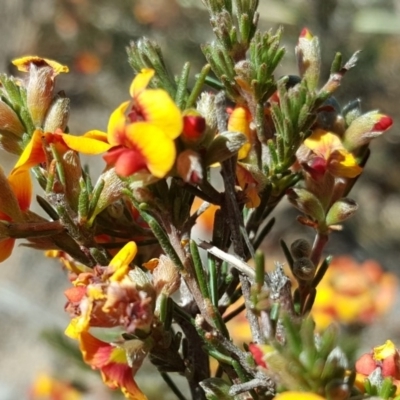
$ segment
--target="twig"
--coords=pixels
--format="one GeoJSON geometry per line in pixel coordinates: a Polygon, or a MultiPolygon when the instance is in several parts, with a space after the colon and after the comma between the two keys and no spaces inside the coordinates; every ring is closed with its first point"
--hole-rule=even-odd
{"type": "Polygon", "coordinates": [[[214,246],[209,243],[203,241],[198,245],[202,248],[206,250],[211,254],[224,261],[225,261],[235,268],[243,274],[247,276],[253,281],[255,280],[255,270],[246,263],[242,261],[237,257],[231,254],[225,252],[214,246]]]}

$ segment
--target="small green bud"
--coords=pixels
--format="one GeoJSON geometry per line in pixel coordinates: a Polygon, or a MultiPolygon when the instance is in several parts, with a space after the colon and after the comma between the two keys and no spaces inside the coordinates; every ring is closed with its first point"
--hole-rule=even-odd
{"type": "Polygon", "coordinates": [[[80,163],[80,159],[78,155],[75,151],[69,150],[62,156],[62,161],[65,178],[65,189],[66,195],[71,206],[74,210],[78,210],[79,198],[81,189],[80,180],[82,176],[82,168],[80,163]]]}
{"type": "Polygon", "coordinates": [[[44,124],[43,130],[46,132],[54,132],[58,129],[64,132],[68,122],[70,109],[70,102],[69,98],[57,96],[53,100],[47,113],[44,124]]]}
{"type": "Polygon", "coordinates": [[[318,84],[321,66],[321,59],[319,42],[318,37],[312,35],[310,31],[306,28],[304,28],[301,33],[295,51],[296,53],[298,66],[300,74],[307,83],[307,86],[312,90],[317,88],[318,84]]]}
{"type": "Polygon", "coordinates": [[[223,132],[216,136],[214,140],[211,143],[207,151],[205,162],[207,166],[211,165],[215,163],[224,161],[235,155],[247,140],[246,136],[244,134],[237,132],[223,132]]]}
{"type": "Polygon", "coordinates": [[[25,131],[25,129],[17,115],[5,102],[0,100],[0,131],[3,135],[6,133],[10,133],[14,135],[20,139],[25,131]]]}
{"type": "Polygon", "coordinates": [[[389,116],[382,114],[375,110],[362,115],[352,121],[350,125],[344,133],[343,140],[344,147],[350,152],[354,151],[360,147],[368,144],[373,139],[379,136],[393,125],[393,121],[389,116]]]}
{"type": "Polygon", "coordinates": [[[333,204],[329,210],[326,217],[326,222],[327,226],[339,224],[343,222],[349,218],[353,216],[358,208],[358,204],[353,200],[349,198],[342,198],[333,204]]]}
{"type": "Polygon", "coordinates": [[[296,207],[296,208],[304,213],[311,218],[319,223],[323,222],[325,218],[325,213],[321,203],[317,197],[306,189],[298,188],[290,188],[287,192],[287,196],[290,203],[296,207]]]}

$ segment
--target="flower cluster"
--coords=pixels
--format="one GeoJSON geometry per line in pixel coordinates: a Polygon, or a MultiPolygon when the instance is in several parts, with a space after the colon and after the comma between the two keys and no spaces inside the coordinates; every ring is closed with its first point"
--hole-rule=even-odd
{"type": "MultiPolygon", "coordinates": [[[[100,373],[107,387],[120,389],[127,399],[147,399],[134,379],[146,356],[178,397],[184,398],[168,374],[176,372],[187,379],[193,399],[241,398],[276,399],[346,399],[352,397],[355,375],[339,345],[336,328],[328,325],[335,317],[343,322],[366,321],[385,310],[390,301],[387,289],[393,290],[394,281],[372,264],[364,265],[359,273],[351,263],[335,263],[323,255],[330,234],[355,213],[358,204],[347,196],[367,162],[370,141],[392,126],[391,118],[377,111],[363,113],[358,101],[342,108],[332,95],[346,74],[356,64],[356,54],[343,66],[340,57],[334,61],[328,80],[320,86],[320,55],[318,38],[305,29],[301,32],[296,50],[298,73],[277,79],[274,73],[286,50],[280,45],[282,31],[261,33],[257,27],[257,2],[240,2],[205,0],[216,40],[202,47],[207,63],[190,86],[188,63],[177,78],[168,72],[158,45],[145,38],[131,44],[127,54],[134,73],[128,99],[111,112],[107,129],[75,134],[68,132],[69,100],[63,92],[55,93],[55,78],[69,69],[52,60],[31,56],[13,61],[24,78],[0,76],[0,147],[18,157],[8,177],[0,169],[0,262],[10,256],[16,239],[26,239],[29,245],[61,260],[72,286],[64,292],[71,321],[64,333],[78,342],[84,361],[100,373]],[[276,221],[270,215],[285,196],[302,214],[297,221],[316,231],[313,245],[301,237],[288,246],[282,239],[281,247],[296,284],[295,291],[280,262],[273,271],[265,271],[264,253],[259,248],[276,221]],[[249,335],[243,347],[235,343],[235,334],[228,322],[245,310],[249,335]],[[81,165],[80,154],[102,155],[105,166],[92,183],[94,172],[81,165]],[[30,211],[32,192],[31,172],[45,193],[37,199],[47,218],[30,211]],[[196,236],[196,223],[211,214],[209,243],[196,236]],[[210,358],[218,365],[212,373],[210,358]],[[334,296],[336,304],[326,302],[334,296]]],[[[363,373],[370,374],[371,365],[382,367],[383,375],[398,355],[397,351],[389,361],[370,355],[363,373]]]]}

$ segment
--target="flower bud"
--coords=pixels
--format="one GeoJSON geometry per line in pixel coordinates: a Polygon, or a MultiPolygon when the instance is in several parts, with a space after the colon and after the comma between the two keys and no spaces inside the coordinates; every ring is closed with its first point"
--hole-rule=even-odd
{"type": "Polygon", "coordinates": [[[122,195],[122,189],[124,188],[124,184],[115,172],[114,168],[112,168],[100,175],[99,180],[104,180],[104,186],[102,190],[98,200],[91,217],[92,221],[96,215],[97,215],[107,207],[114,202],[120,199],[122,195]]]}
{"type": "Polygon", "coordinates": [[[349,218],[354,215],[354,214],[358,208],[358,204],[354,200],[347,198],[342,198],[333,204],[329,210],[326,217],[326,222],[327,226],[339,224],[343,222],[349,218]]]}
{"type": "Polygon", "coordinates": [[[290,203],[317,222],[323,222],[325,218],[325,213],[321,204],[318,198],[313,194],[306,189],[298,188],[290,188],[287,192],[287,196],[290,203]]]}
{"type": "Polygon", "coordinates": [[[217,128],[217,115],[215,101],[215,95],[207,92],[202,92],[197,103],[197,109],[200,114],[205,117],[206,125],[211,131],[215,131],[217,128]]]}
{"type": "Polygon", "coordinates": [[[244,134],[237,132],[223,132],[217,136],[212,142],[207,150],[205,162],[207,166],[211,165],[215,163],[224,161],[235,155],[246,142],[248,140],[244,134]]]}
{"type": "Polygon", "coordinates": [[[309,258],[305,257],[300,257],[302,258],[297,259],[294,261],[292,271],[294,276],[298,279],[304,281],[309,281],[313,279],[315,274],[316,268],[314,264],[309,258]]]}
{"type": "Polygon", "coordinates": [[[40,127],[43,125],[44,119],[47,113],[53,97],[54,84],[53,69],[49,66],[43,66],[39,67],[32,63],[29,70],[29,81],[27,87],[27,104],[33,123],[36,127],[40,127]]]}
{"type": "Polygon", "coordinates": [[[189,149],[184,151],[179,154],[176,162],[177,168],[178,173],[184,181],[189,183],[196,184],[200,183],[203,180],[204,174],[201,157],[198,153],[189,149]]]}
{"type": "Polygon", "coordinates": [[[14,135],[20,139],[25,131],[25,129],[22,124],[17,115],[5,102],[0,100],[0,131],[3,136],[6,133],[10,133],[14,135]]]}
{"type": "Polygon", "coordinates": [[[347,129],[344,134],[343,141],[344,147],[350,152],[355,150],[362,146],[366,145],[373,139],[381,135],[381,134],[392,126],[393,121],[389,116],[382,114],[375,110],[362,115],[354,120],[347,129]]]}
{"type": "Polygon", "coordinates": [[[43,130],[46,132],[54,132],[58,129],[64,132],[67,126],[69,117],[70,107],[70,102],[69,98],[62,97],[56,96],[53,100],[47,113],[44,124],[43,130]]]}
{"type": "Polygon", "coordinates": [[[186,110],[183,114],[183,130],[181,136],[180,136],[183,141],[188,144],[196,144],[202,141],[206,128],[206,121],[197,110],[186,110]]]}
{"type": "Polygon", "coordinates": [[[69,150],[63,154],[62,161],[64,171],[65,175],[65,190],[67,198],[72,209],[77,210],[79,201],[79,197],[81,189],[80,184],[80,179],[82,176],[82,168],[80,163],[80,159],[77,153],[73,150],[69,150]]]}
{"type": "Polygon", "coordinates": [[[291,244],[291,248],[290,248],[293,258],[298,259],[304,257],[309,257],[311,253],[311,246],[309,242],[307,240],[303,239],[297,239],[291,244]]]}
{"type": "Polygon", "coordinates": [[[312,90],[317,88],[320,72],[321,65],[320,48],[318,38],[312,35],[310,31],[306,28],[304,28],[301,33],[295,50],[300,74],[307,83],[308,87],[312,90]]]}

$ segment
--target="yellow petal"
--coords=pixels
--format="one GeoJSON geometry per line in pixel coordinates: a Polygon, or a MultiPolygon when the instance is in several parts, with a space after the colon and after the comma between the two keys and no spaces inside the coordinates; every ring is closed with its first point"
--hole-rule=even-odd
{"type": "Polygon", "coordinates": [[[110,263],[110,267],[111,267],[115,270],[119,269],[121,266],[128,265],[132,262],[137,253],[137,246],[135,242],[131,241],[126,244],[116,255],[111,261],[110,263]]]}
{"type": "Polygon", "coordinates": [[[82,136],[85,137],[95,139],[107,143],[107,133],[102,131],[96,130],[92,130],[87,132],[82,136]]]}
{"type": "Polygon", "coordinates": [[[167,92],[160,89],[150,89],[148,90],[144,90],[135,97],[135,106],[139,107],[144,117],[145,121],[162,129],[166,135],[173,139],[177,138],[181,133],[183,129],[183,119],[180,111],[167,92]]]}
{"type": "Polygon", "coordinates": [[[56,61],[49,59],[36,56],[24,56],[26,57],[19,58],[12,61],[12,63],[16,66],[19,71],[28,72],[29,70],[29,64],[33,63],[39,66],[46,64],[53,68],[54,75],[58,75],[60,73],[68,73],[70,69],[66,66],[61,64],[56,61]]]}
{"type": "MultiPolygon", "coordinates": [[[[66,145],[71,149],[84,154],[90,154],[94,155],[103,153],[109,150],[112,146],[108,143],[97,139],[93,137],[97,136],[95,134],[91,135],[90,132],[88,136],[77,136],[66,134],[62,134],[62,137],[66,145]]],[[[97,137],[101,138],[100,131],[95,131],[98,132],[97,137]]]]}
{"type": "Polygon", "coordinates": [[[304,142],[305,146],[307,147],[319,156],[327,160],[332,152],[336,150],[344,148],[341,142],[339,137],[333,133],[325,131],[321,129],[316,129],[304,142]]]}
{"type": "Polygon", "coordinates": [[[328,169],[331,174],[335,176],[347,178],[353,178],[357,176],[362,172],[362,168],[358,165],[354,156],[350,153],[343,149],[344,150],[336,150],[330,155],[329,160],[328,169]]]}
{"type": "Polygon", "coordinates": [[[151,174],[158,178],[162,178],[170,171],[174,164],[176,155],[176,150],[174,141],[165,134],[162,130],[155,126],[144,122],[139,122],[128,125],[126,129],[126,137],[132,145],[132,148],[137,148],[146,160],[146,164],[151,174]]]}
{"type": "Polygon", "coordinates": [[[373,351],[373,358],[378,361],[381,361],[388,357],[392,356],[397,353],[396,352],[396,347],[392,341],[388,340],[382,345],[374,348],[373,351]]]}
{"type": "Polygon", "coordinates": [[[150,69],[142,69],[140,73],[136,75],[136,76],[133,80],[130,87],[130,93],[131,97],[136,97],[139,93],[145,89],[150,81],[154,75],[154,70],[150,69]]]}
{"type": "Polygon", "coordinates": [[[131,102],[127,101],[121,104],[118,108],[114,110],[109,119],[107,131],[108,133],[108,142],[114,146],[122,144],[124,134],[121,135],[121,132],[123,132],[126,124],[126,117],[125,113],[130,103],[131,102]]]}
{"type": "Polygon", "coordinates": [[[238,132],[242,133],[247,136],[248,141],[240,149],[238,153],[238,158],[239,160],[243,159],[247,156],[249,152],[251,147],[250,124],[252,119],[251,114],[246,107],[237,106],[233,111],[229,118],[228,123],[228,131],[233,132],[238,132]]]}

